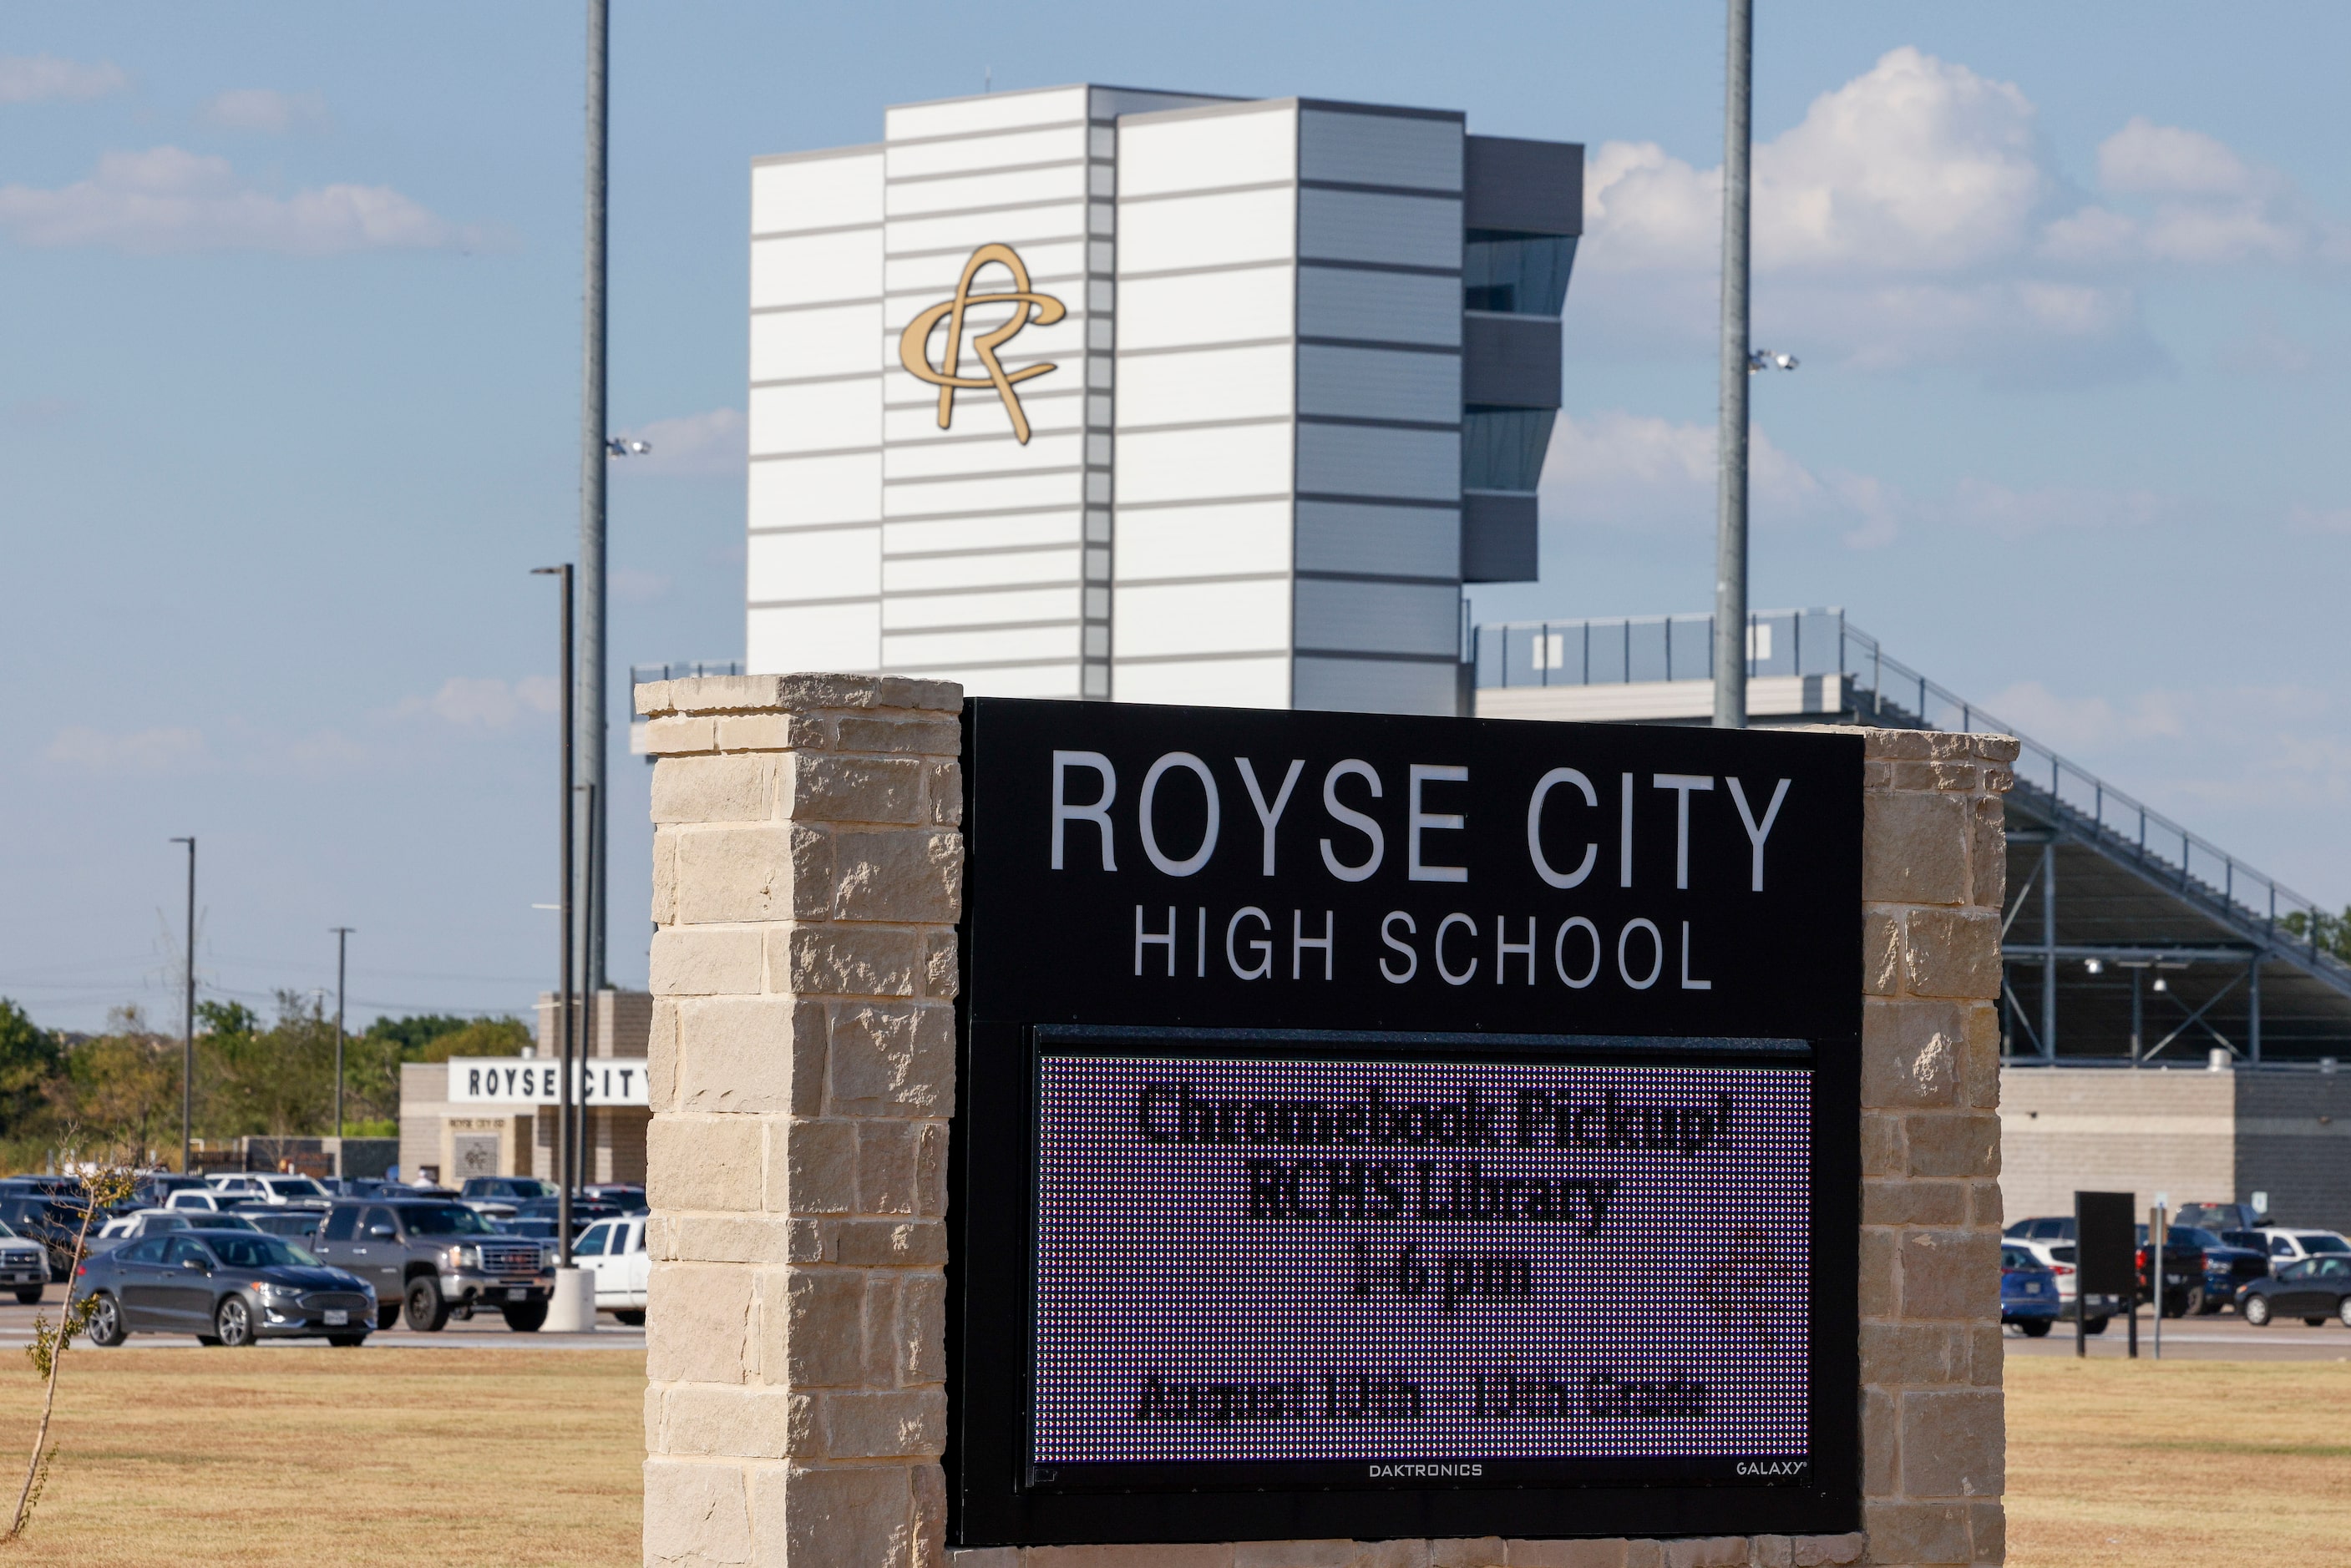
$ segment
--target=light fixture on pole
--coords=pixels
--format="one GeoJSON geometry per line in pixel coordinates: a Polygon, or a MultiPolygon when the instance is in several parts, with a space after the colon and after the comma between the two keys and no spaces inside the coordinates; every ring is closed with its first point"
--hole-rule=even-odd
{"type": "Polygon", "coordinates": [[[1749,370],[1750,374],[1766,369],[1793,371],[1799,368],[1800,362],[1795,356],[1766,349],[1753,349],[1749,354],[1749,370]]]}
{"type": "Polygon", "coordinates": [[[621,437],[608,437],[606,442],[608,455],[616,458],[650,454],[653,449],[651,443],[640,439],[621,437]]]}
{"type": "MultiPolygon", "coordinates": [[[[345,1020],[347,939],[356,929],[338,926],[330,929],[338,938],[338,962],[335,1069],[335,1136],[340,1140],[344,1137],[346,1023],[345,1020]]],[[[339,1151],[337,1160],[337,1176],[345,1175],[343,1158],[339,1151]]]]}
{"type": "Polygon", "coordinates": [[[183,981],[183,1139],[181,1173],[191,1174],[193,1083],[194,1062],[193,1044],[195,982],[193,970],[196,839],[193,836],[171,838],[171,842],[187,845],[186,918],[183,981]]]}

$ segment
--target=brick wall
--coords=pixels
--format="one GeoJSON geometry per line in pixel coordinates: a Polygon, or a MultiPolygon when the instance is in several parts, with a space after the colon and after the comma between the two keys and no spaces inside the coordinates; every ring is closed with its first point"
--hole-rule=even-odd
{"type": "Polygon", "coordinates": [[[803,1568],[1705,1568],[1998,1563],[2002,1557],[2001,1341],[1997,1317],[1999,1191],[1998,937],[2004,862],[2001,805],[2015,742],[1994,737],[1870,731],[1865,808],[1862,1320],[1864,1534],[1669,1540],[1297,1542],[944,1551],[944,1172],[954,1073],[955,922],[960,897],[959,692],[943,682],[814,676],[705,678],[638,689],[655,754],[650,1249],[644,1562],[668,1565],[789,1562],[803,1568]]]}
{"type": "Polygon", "coordinates": [[[2001,1186],[2005,1212],[2013,1219],[2072,1214],[2076,1189],[2131,1192],[2146,1207],[2160,1190],[2174,1201],[2236,1201],[2241,1195],[2237,1147],[2236,1074],[2187,1071],[2017,1067],[2002,1073],[2001,1186]]]}

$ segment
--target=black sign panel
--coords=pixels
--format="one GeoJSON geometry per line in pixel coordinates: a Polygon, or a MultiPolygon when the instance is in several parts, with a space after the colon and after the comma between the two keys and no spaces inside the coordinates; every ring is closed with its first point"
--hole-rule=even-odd
{"type": "Polygon", "coordinates": [[[1852,1529],[1857,1518],[1855,1358],[1861,742],[1853,736],[975,700],[967,708],[963,1027],[951,1251],[951,1532],[961,1544],[1442,1535],[1800,1532],[1852,1529]]]}

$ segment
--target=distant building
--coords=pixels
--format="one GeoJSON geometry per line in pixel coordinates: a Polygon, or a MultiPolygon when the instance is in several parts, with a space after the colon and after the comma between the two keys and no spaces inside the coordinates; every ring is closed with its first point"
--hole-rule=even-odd
{"type": "MultiPolygon", "coordinates": [[[[470,1175],[556,1176],[554,1144],[560,1083],[557,1071],[555,999],[544,992],[538,1002],[538,1046],[529,1057],[452,1059],[446,1063],[411,1063],[402,1066],[400,1173],[413,1181],[427,1172],[450,1187],[470,1175]]],[[[647,993],[608,989],[597,993],[581,1077],[585,1110],[582,1180],[642,1184],[644,1179],[646,1127],[651,1116],[645,1081],[653,999],[647,993]]]]}
{"type": "Polygon", "coordinates": [[[1536,576],[1535,486],[1560,399],[1560,316],[1581,225],[1581,147],[1468,135],[1461,113],[1292,99],[1254,100],[1075,85],[889,109],[883,142],[757,160],[752,178],[747,657],[751,671],[872,670],[953,678],[973,693],[1437,713],[1463,711],[1461,586],[1536,576]]]}

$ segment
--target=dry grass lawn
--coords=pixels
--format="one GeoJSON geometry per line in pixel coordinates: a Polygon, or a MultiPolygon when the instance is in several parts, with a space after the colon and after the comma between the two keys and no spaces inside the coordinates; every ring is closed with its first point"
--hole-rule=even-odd
{"type": "MultiPolygon", "coordinates": [[[[639,1559],[642,1355],[614,1352],[76,1350],[67,1363],[56,1435],[62,1453],[27,1541],[0,1553],[0,1568],[221,1563],[261,1568],[397,1560],[536,1565],[632,1563],[639,1559]]],[[[2008,1365],[2010,1562],[2021,1568],[2139,1568],[2153,1562],[2215,1568],[2337,1561],[2351,1532],[2351,1363],[2103,1362],[2016,1358],[2008,1365]]],[[[37,1407],[38,1384],[13,1354],[0,1361],[0,1459],[8,1501],[37,1407]]]]}
{"type": "Polygon", "coordinates": [[[2341,1363],[2073,1360],[2014,1357],[2007,1365],[2009,1563],[2020,1568],[2139,1568],[2151,1563],[2195,1564],[2206,1568],[2341,1562],[2351,1532],[2351,1365],[2341,1363]]]}
{"type": "MultiPolygon", "coordinates": [[[[640,1559],[643,1353],[601,1351],[76,1350],[64,1366],[54,1438],[61,1451],[26,1542],[0,1552],[0,1565],[141,1565],[207,1562],[264,1567],[397,1562],[534,1565],[633,1563],[640,1559]]],[[[40,1387],[17,1351],[0,1357],[0,1469],[5,1475],[0,1529],[18,1490],[40,1387]]]]}

